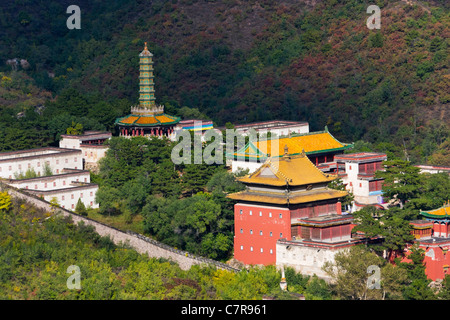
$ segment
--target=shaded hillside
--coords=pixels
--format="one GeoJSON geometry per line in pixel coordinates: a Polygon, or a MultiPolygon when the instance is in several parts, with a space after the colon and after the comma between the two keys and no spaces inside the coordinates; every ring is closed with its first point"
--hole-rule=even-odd
{"type": "MultiPolygon", "coordinates": [[[[389,142],[409,150],[415,148],[414,159],[424,162],[448,137],[448,106],[450,101],[448,67],[449,11],[447,1],[413,1],[413,6],[401,1],[378,1],[382,15],[382,30],[369,30],[366,25],[368,1],[290,1],[237,1],[176,0],[170,1],[79,1],[82,14],[82,30],[68,30],[65,26],[69,1],[45,2],[21,0],[13,4],[1,4],[0,33],[5,40],[0,48],[0,53],[5,59],[15,57],[27,59],[32,67],[25,71],[36,80],[36,85],[61,96],[46,117],[54,117],[63,111],[79,117],[86,116],[94,118],[100,113],[102,126],[110,127],[112,118],[128,113],[128,106],[138,101],[138,55],[146,40],[155,57],[156,89],[157,102],[166,104],[168,112],[179,114],[179,106],[197,108],[220,125],[230,122],[235,123],[274,119],[304,120],[309,122],[312,130],[321,130],[326,124],[339,139],[350,142],[363,139],[372,143],[389,142]],[[80,101],[103,102],[94,111],[87,104],[78,108],[80,101]],[[437,128],[443,127],[444,134],[438,137],[432,132],[437,128]],[[72,99],[74,88],[79,99],[72,99]]],[[[2,65],[6,72],[10,66],[2,65]]]]}

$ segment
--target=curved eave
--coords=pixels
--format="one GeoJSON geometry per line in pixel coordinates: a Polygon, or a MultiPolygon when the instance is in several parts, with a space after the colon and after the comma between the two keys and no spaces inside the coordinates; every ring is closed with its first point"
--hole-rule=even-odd
{"type": "Polygon", "coordinates": [[[168,125],[176,124],[180,122],[181,118],[164,114],[160,114],[151,117],[155,117],[156,122],[154,123],[137,123],[138,120],[142,117],[146,117],[148,116],[138,115],[130,115],[120,118],[116,119],[115,124],[116,125],[126,126],[149,127],[157,126],[168,125]],[[174,120],[169,122],[160,122],[157,118],[156,120],[156,116],[165,116],[169,118],[174,118],[174,120]],[[122,120],[126,119],[131,116],[135,116],[138,118],[134,121],[129,123],[125,123],[121,122],[122,120]]]}
{"type": "Polygon", "coordinates": [[[437,215],[431,214],[427,212],[421,212],[420,214],[424,216],[425,217],[435,219],[450,219],[450,215],[437,215]]]}

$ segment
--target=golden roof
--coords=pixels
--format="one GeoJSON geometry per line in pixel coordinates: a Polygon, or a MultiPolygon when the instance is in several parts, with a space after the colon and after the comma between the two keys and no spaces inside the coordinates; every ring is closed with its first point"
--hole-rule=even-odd
{"type": "Polygon", "coordinates": [[[314,132],[292,136],[291,137],[277,138],[254,142],[250,142],[243,148],[232,155],[239,157],[254,158],[266,157],[264,156],[278,157],[284,155],[284,147],[287,146],[291,154],[293,155],[302,153],[303,151],[308,154],[334,150],[342,150],[352,146],[340,142],[336,139],[326,130],[324,131],[314,132]]]}
{"type": "Polygon", "coordinates": [[[422,211],[421,214],[427,217],[445,218],[449,216],[450,216],[450,201],[446,202],[448,203],[444,203],[443,207],[434,210],[428,211],[422,211]]]}
{"type": "Polygon", "coordinates": [[[181,119],[178,117],[165,114],[153,115],[154,114],[146,115],[136,115],[132,114],[130,115],[116,119],[115,123],[120,125],[135,126],[150,126],[169,125],[178,123],[181,119]]]}
{"type": "Polygon", "coordinates": [[[274,157],[269,158],[260,168],[253,173],[244,177],[237,179],[246,184],[260,184],[274,186],[283,186],[287,185],[294,186],[307,185],[332,181],[336,179],[337,175],[325,174],[315,166],[304,153],[299,155],[291,156],[287,155],[289,149],[286,145],[285,150],[285,156],[276,158],[274,157]]]}

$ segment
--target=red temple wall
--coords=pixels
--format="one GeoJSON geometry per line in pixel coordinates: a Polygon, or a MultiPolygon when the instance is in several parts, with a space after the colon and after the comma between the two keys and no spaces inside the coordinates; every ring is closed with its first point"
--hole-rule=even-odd
{"type": "MultiPolygon", "coordinates": [[[[450,249],[450,238],[449,241],[435,246],[429,246],[429,244],[421,244],[419,245],[421,249],[425,250],[424,264],[426,269],[425,268],[425,273],[429,279],[434,281],[438,279],[444,279],[445,275],[450,273],[449,269],[450,263],[450,252],[447,250],[450,249]]],[[[407,250],[406,257],[402,259],[402,262],[411,262],[408,256],[411,252],[407,250]]]]}
{"type": "Polygon", "coordinates": [[[234,249],[234,258],[246,264],[259,264],[268,265],[276,263],[276,241],[281,238],[291,239],[291,222],[290,211],[286,208],[280,208],[264,206],[239,204],[238,202],[235,206],[235,226],[234,249]]]}

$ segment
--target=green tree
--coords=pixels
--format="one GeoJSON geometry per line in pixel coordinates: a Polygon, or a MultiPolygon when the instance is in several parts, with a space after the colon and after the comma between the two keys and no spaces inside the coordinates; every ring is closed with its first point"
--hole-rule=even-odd
{"type": "Polygon", "coordinates": [[[424,258],[424,250],[420,248],[416,245],[415,245],[410,248],[410,253],[408,256],[410,262],[398,262],[399,267],[405,269],[407,273],[408,279],[408,285],[404,287],[403,295],[406,300],[428,300],[436,298],[433,292],[429,286],[428,286],[431,280],[427,278],[425,271],[425,266],[423,262],[424,258]]]}
{"type": "Polygon", "coordinates": [[[78,123],[72,122],[72,124],[71,126],[67,128],[66,133],[70,135],[79,135],[83,134],[83,125],[80,123],[78,123]]]}
{"type": "Polygon", "coordinates": [[[86,208],[84,204],[81,200],[81,198],[79,198],[75,207],[75,212],[83,216],[87,216],[88,214],[86,208]]]}
{"type": "Polygon", "coordinates": [[[382,190],[384,196],[390,200],[397,200],[401,208],[405,205],[407,201],[418,197],[421,192],[422,180],[419,173],[420,169],[411,165],[410,161],[398,160],[384,161],[383,164],[385,171],[378,171],[375,173],[375,177],[384,179],[382,190]]]}

